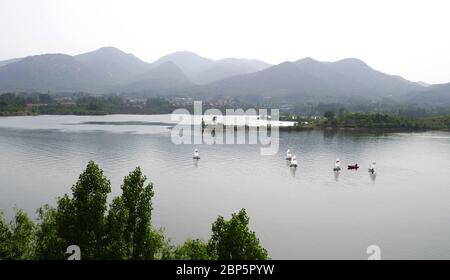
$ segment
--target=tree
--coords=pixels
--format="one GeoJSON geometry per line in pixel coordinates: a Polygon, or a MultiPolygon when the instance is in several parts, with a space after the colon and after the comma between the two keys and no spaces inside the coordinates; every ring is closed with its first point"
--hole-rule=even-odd
{"type": "Polygon", "coordinates": [[[34,256],[34,247],[35,227],[33,223],[29,218],[26,213],[21,210],[16,210],[15,216],[14,220],[10,224],[10,258],[16,260],[23,260],[32,259],[34,256]]]}
{"type": "Polygon", "coordinates": [[[82,97],[78,99],[77,100],[77,105],[87,110],[88,111],[92,111],[107,112],[108,108],[108,105],[104,97],[100,97],[88,96],[86,97],[82,97]]]}
{"type": "Polygon", "coordinates": [[[146,110],[146,112],[154,114],[163,114],[172,112],[175,108],[169,102],[162,98],[158,97],[148,98],[145,104],[146,110]]]}
{"type": "Polygon", "coordinates": [[[37,210],[38,220],[39,222],[36,229],[36,238],[35,259],[46,260],[64,259],[65,257],[64,253],[67,246],[64,241],[60,238],[58,234],[57,219],[57,210],[49,205],[45,205],[37,210]]]}
{"type": "Polygon", "coordinates": [[[39,101],[40,103],[49,104],[53,102],[53,97],[48,93],[46,94],[39,94],[39,101]]]}
{"type": "Polygon", "coordinates": [[[129,254],[132,259],[153,259],[154,255],[152,252],[147,251],[144,247],[146,243],[150,242],[149,238],[151,233],[151,215],[153,210],[151,201],[154,195],[152,182],[145,186],[146,177],[142,173],[141,169],[138,166],[134,171],[124,178],[124,182],[122,186],[122,197],[125,208],[128,213],[128,220],[126,224],[126,232],[125,239],[129,246],[129,254]]]}
{"type": "Polygon", "coordinates": [[[223,217],[219,217],[212,227],[212,236],[207,244],[200,240],[187,240],[182,246],[174,247],[165,238],[162,230],[154,230],[151,224],[153,189],[153,183],[146,184],[146,178],[138,167],[124,178],[121,197],[114,198],[107,212],[107,196],[111,189],[110,183],[98,166],[91,161],[72,188],[72,197],[66,194],[58,199],[56,209],[46,204],[37,210],[38,218],[36,226],[23,211],[17,210],[13,221],[8,224],[0,211],[0,259],[64,259],[67,246],[76,245],[80,247],[83,259],[194,259],[198,260],[219,259],[229,260],[234,259],[259,260],[268,259],[267,251],[261,247],[255,233],[249,230],[249,219],[244,208],[227,222],[223,217]]]}
{"type": "Polygon", "coordinates": [[[163,245],[164,239],[161,233],[153,230],[151,226],[152,203],[152,199],[154,195],[152,183],[145,185],[147,179],[142,173],[141,169],[138,167],[124,178],[121,197],[114,199],[109,211],[107,219],[107,227],[110,234],[107,243],[108,253],[110,258],[117,259],[131,258],[132,259],[154,259],[163,245]]]}
{"type": "Polygon", "coordinates": [[[73,245],[78,245],[81,249],[83,253],[83,259],[94,259],[102,254],[105,231],[105,213],[107,209],[107,195],[111,190],[110,181],[103,175],[103,171],[93,161],[89,162],[85,171],[80,175],[78,180],[72,188],[73,199],[66,195],[59,199],[56,217],[56,222],[58,230],[58,235],[66,242],[66,246],[73,245]]]}
{"type": "Polygon", "coordinates": [[[26,101],[25,99],[21,97],[17,97],[16,94],[12,93],[6,93],[4,94],[0,94],[0,112],[5,112],[9,113],[13,112],[17,112],[25,109],[26,105],[26,101]]]}
{"type": "Polygon", "coordinates": [[[214,259],[208,253],[208,246],[206,243],[199,239],[194,239],[196,240],[187,240],[184,244],[180,246],[175,249],[173,258],[177,260],[207,260],[214,259]]]}
{"type": "Polygon", "coordinates": [[[106,220],[106,229],[108,234],[106,239],[105,254],[104,258],[110,259],[114,259],[118,260],[125,259],[129,258],[129,247],[126,239],[127,233],[127,224],[129,217],[128,212],[121,197],[117,197],[112,201],[106,220]]]}
{"type": "Polygon", "coordinates": [[[268,252],[260,245],[259,240],[254,232],[249,230],[249,217],[248,217],[245,209],[241,209],[237,214],[232,214],[232,218],[227,222],[221,215],[212,226],[212,236],[208,243],[208,251],[210,256],[215,256],[219,259],[224,260],[264,260],[268,258],[268,252]]]}
{"type": "Polygon", "coordinates": [[[164,233],[162,229],[157,230],[151,229],[146,236],[144,240],[144,245],[142,249],[141,248],[142,255],[141,259],[162,259],[163,250],[168,242],[165,238],[164,233]]]}
{"type": "Polygon", "coordinates": [[[324,117],[327,118],[328,121],[330,121],[334,119],[335,115],[336,114],[332,111],[328,111],[324,113],[324,117]]]}
{"type": "Polygon", "coordinates": [[[10,243],[11,239],[11,235],[12,235],[9,229],[9,227],[5,220],[3,212],[0,211],[0,260],[9,259],[11,255],[11,245],[10,243]]]}

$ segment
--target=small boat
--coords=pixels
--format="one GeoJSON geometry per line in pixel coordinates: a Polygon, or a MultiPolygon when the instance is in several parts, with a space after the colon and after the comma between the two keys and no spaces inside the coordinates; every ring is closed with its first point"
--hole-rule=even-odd
{"type": "Polygon", "coordinates": [[[291,160],[292,156],[290,149],[288,149],[286,155],[286,160],[291,160]]]}
{"type": "Polygon", "coordinates": [[[194,152],[193,159],[197,159],[196,160],[200,159],[199,153],[198,149],[195,149],[194,152]]]}
{"type": "Polygon", "coordinates": [[[369,172],[369,173],[373,174],[375,173],[376,161],[372,161],[372,162],[368,170],[369,172]]]}
{"type": "Polygon", "coordinates": [[[341,166],[341,163],[339,159],[336,159],[335,163],[335,167],[334,167],[333,171],[340,171],[341,169],[340,164],[341,166]]]}
{"type": "Polygon", "coordinates": [[[298,165],[298,163],[295,155],[293,155],[290,161],[290,167],[296,168],[298,165]]]}
{"type": "Polygon", "coordinates": [[[360,166],[357,164],[353,164],[355,165],[348,165],[348,169],[351,170],[357,170],[360,166]]]}

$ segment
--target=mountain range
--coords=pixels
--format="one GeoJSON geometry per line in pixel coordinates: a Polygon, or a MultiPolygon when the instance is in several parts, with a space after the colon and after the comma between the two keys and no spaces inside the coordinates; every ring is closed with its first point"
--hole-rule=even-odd
{"type": "Polygon", "coordinates": [[[191,52],[176,52],[162,57],[152,63],[145,62],[133,55],[112,47],[105,47],[94,51],[74,56],[63,54],[45,54],[0,61],[0,92],[15,91],[31,91],[113,93],[181,94],[201,94],[211,96],[220,96],[288,98],[292,100],[308,102],[321,101],[335,102],[344,98],[348,100],[375,100],[385,98],[392,98],[408,103],[422,103],[434,105],[450,105],[450,84],[432,85],[409,81],[399,76],[385,74],[372,68],[364,62],[355,58],[348,58],[333,62],[322,62],[309,58],[272,65],[259,60],[231,58],[216,60],[203,57],[191,52]]]}

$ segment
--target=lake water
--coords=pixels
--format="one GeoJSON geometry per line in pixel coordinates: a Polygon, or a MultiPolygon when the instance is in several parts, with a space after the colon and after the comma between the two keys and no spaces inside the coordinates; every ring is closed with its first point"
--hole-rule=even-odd
{"type": "Polygon", "coordinates": [[[153,222],[154,227],[164,227],[167,235],[177,244],[188,238],[209,238],[212,223],[220,214],[226,217],[242,208],[246,208],[251,218],[251,226],[273,259],[367,258],[366,248],[373,243],[381,248],[381,257],[385,259],[408,258],[450,258],[450,133],[439,132],[380,134],[305,132],[280,132],[280,152],[272,156],[261,156],[259,145],[198,145],[202,159],[195,165],[192,159],[193,145],[176,145],[171,142],[168,116],[65,116],[11,117],[0,119],[0,207],[10,219],[15,207],[22,208],[32,215],[38,207],[46,203],[55,204],[56,197],[68,192],[90,159],[96,161],[112,181],[112,196],[120,195],[120,186],[124,176],[139,165],[155,187],[153,222]],[[335,158],[340,158],[344,165],[356,162],[363,167],[356,172],[344,170],[337,176],[332,170],[335,158]],[[289,147],[297,155],[299,166],[294,174],[286,164],[285,152],[289,147]],[[366,169],[373,159],[378,163],[376,176],[370,176],[366,169]]]}

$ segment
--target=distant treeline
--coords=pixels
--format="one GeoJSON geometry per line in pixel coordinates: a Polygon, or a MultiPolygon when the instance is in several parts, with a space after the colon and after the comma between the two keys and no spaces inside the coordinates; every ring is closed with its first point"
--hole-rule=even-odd
{"type": "Polygon", "coordinates": [[[323,128],[350,129],[368,129],[391,130],[407,130],[412,131],[435,130],[450,130],[450,116],[422,117],[409,117],[390,114],[372,113],[343,113],[336,116],[333,112],[329,111],[324,114],[325,119],[316,122],[316,126],[323,128]]]}
{"type": "MultiPolygon", "coordinates": [[[[338,103],[294,104],[289,105],[273,103],[258,103],[253,105],[243,102],[233,105],[245,110],[253,106],[257,109],[262,108],[280,108],[281,120],[302,120],[310,124],[301,126],[294,129],[331,127],[340,128],[365,128],[423,130],[436,129],[449,129],[450,108],[400,104],[386,100],[375,103],[352,103],[344,104],[338,103]],[[328,117],[326,122],[318,118],[325,115],[332,115],[332,119],[328,117]]],[[[0,116],[17,115],[37,115],[41,114],[60,115],[72,114],[77,115],[131,114],[166,114],[172,112],[179,107],[183,107],[192,113],[192,104],[174,105],[168,99],[161,97],[155,97],[135,99],[129,99],[115,95],[97,96],[81,93],[77,94],[7,93],[0,95],[0,116]]],[[[228,105],[212,103],[204,102],[203,109],[216,108],[224,112],[228,105]]]]}
{"type": "Polygon", "coordinates": [[[81,173],[78,180],[72,187],[72,194],[60,197],[55,207],[45,205],[37,210],[38,218],[37,223],[33,222],[24,211],[17,210],[14,219],[8,223],[0,211],[0,260],[22,260],[35,259],[42,260],[67,258],[66,249],[72,245],[79,246],[81,253],[81,259],[88,260],[97,259],[140,260],[144,259],[213,260],[263,260],[268,258],[268,253],[261,245],[255,233],[249,229],[249,218],[244,208],[227,220],[220,215],[212,225],[212,233],[210,239],[206,242],[200,239],[190,240],[179,246],[172,245],[165,236],[162,229],[155,229],[152,225],[152,199],[154,195],[153,183],[146,183],[146,178],[139,167],[124,178],[121,188],[123,194],[114,198],[108,208],[107,197],[111,190],[110,181],[103,175],[103,171],[93,162],[89,162],[85,171],[81,173]]]}
{"type": "Polygon", "coordinates": [[[74,95],[69,98],[61,98],[57,96],[49,94],[23,94],[8,93],[0,95],[0,115],[6,116],[11,115],[37,115],[41,114],[60,115],[94,115],[117,114],[162,114],[171,113],[176,108],[163,98],[153,97],[143,101],[134,101],[111,95],[109,96],[92,96],[84,94],[74,95]]]}
{"type": "Polygon", "coordinates": [[[31,112],[28,112],[27,107],[26,109],[27,103],[25,99],[25,98],[18,97],[14,94],[7,93],[9,94],[6,94],[0,95],[0,116],[17,115],[31,114],[31,112]]]}
{"type": "Polygon", "coordinates": [[[285,131],[320,130],[344,130],[365,131],[370,130],[384,132],[407,131],[415,132],[416,131],[439,130],[450,130],[450,115],[444,116],[422,117],[408,117],[391,114],[375,113],[344,113],[336,114],[331,111],[326,111],[322,117],[309,117],[289,116],[284,119],[286,120],[297,121],[296,125],[291,127],[284,127],[281,129],[285,131]]]}
{"type": "Polygon", "coordinates": [[[351,112],[358,113],[378,113],[411,117],[422,117],[437,116],[450,115],[450,107],[446,106],[433,106],[422,104],[411,104],[401,103],[390,100],[384,100],[379,102],[360,102],[338,103],[297,104],[294,104],[292,108],[288,109],[294,114],[312,116],[322,115],[326,112],[332,112],[338,115],[351,112]]]}

